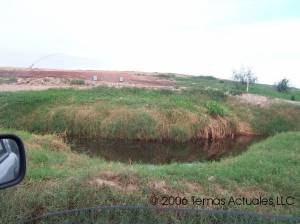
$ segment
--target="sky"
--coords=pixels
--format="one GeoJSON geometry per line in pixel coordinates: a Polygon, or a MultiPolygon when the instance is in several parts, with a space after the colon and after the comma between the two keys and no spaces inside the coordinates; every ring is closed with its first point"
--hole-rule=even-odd
{"type": "Polygon", "coordinates": [[[147,0],[84,0],[80,1],[70,0],[0,0],[0,66],[15,66],[26,67],[45,55],[52,55],[36,63],[34,67],[46,67],[72,69],[135,70],[153,72],[173,72],[194,75],[210,75],[220,78],[231,78],[233,70],[238,69],[243,66],[252,68],[260,83],[273,84],[283,78],[288,78],[292,86],[300,87],[300,0],[147,0]]]}

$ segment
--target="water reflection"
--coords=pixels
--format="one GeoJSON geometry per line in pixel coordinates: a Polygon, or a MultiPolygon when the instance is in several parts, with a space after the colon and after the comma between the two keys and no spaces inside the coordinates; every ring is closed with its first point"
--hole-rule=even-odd
{"type": "Polygon", "coordinates": [[[234,139],[230,138],[212,142],[205,140],[195,143],[176,144],[172,143],[150,143],[115,141],[72,141],[72,150],[86,153],[92,156],[98,156],[109,161],[118,161],[126,163],[135,163],[158,164],[168,164],[174,162],[188,162],[210,160],[217,160],[223,157],[236,155],[246,150],[249,145],[261,139],[257,137],[241,136],[234,139]]]}

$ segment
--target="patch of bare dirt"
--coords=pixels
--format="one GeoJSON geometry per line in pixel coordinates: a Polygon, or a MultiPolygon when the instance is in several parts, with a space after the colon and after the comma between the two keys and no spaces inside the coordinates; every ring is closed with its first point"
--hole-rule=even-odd
{"type": "Polygon", "coordinates": [[[150,182],[149,180],[148,186],[152,189],[156,191],[160,192],[164,194],[166,194],[170,192],[169,190],[170,190],[168,186],[167,188],[166,182],[162,180],[151,180],[150,182]]]}
{"type": "Polygon", "coordinates": [[[41,86],[46,85],[53,86],[70,85],[70,80],[65,78],[52,77],[48,77],[40,78],[28,77],[30,78],[18,78],[17,81],[16,85],[24,85],[37,86],[41,86]]]}
{"type": "Polygon", "coordinates": [[[240,100],[247,103],[252,104],[263,107],[269,106],[271,103],[272,99],[268,97],[254,94],[246,93],[247,94],[243,94],[238,96],[235,96],[240,100]]]}
{"type": "Polygon", "coordinates": [[[217,183],[214,183],[214,185],[213,183],[214,189],[216,193],[216,194],[224,196],[228,194],[230,192],[221,185],[217,183]]]}
{"type": "Polygon", "coordinates": [[[139,190],[138,183],[138,181],[134,174],[123,175],[110,171],[102,171],[96,176],[92,178],[89,182],[89,184],[95,185],[100,187],[103,186],[107,186],[112,188],[118,191],[126,192],[127,193],[134,192],[139,190]]]}
{"type": "Polygon", "coordinates": [[[239,123],[238,121],[237,128],[237,134],[239,135],[243,135],[247,136],[251,135],[255,135],[255,133],[252,127],[248,123],[240,121],[239,123]]]}
{"type": "Polygon", "coordinates": [[[266,195],[266,192],[261,189],[257,187],[245,187],[241,188],[237,186],[235,189],[235,195],[241,197],[251,198],[255,197],[264,196],[266,195]]]}
{"type": "Polygon", "coordinates": [[[287,100],[278,98],[273,98],[259,95],[255,94],[246,93],[235,97],[241,101],[251,104],[256,105],[262,107],[267,107],[271,105],[271,104],[280,103],[289,103],[297,105],[300,105],[300,103],[296,101],[287,100]]]}
{"type": "Polygon", "coordinates": [[[203,193],[204,191],[203,187],[199,184],[195,182],[191,182],[187,181],[186,183],[185,181],[185,185],[187,189],[187,193],[203,193]]]}
{"type": "MultiPolygon", "coordinates": [[[[185,192],[186,193],[183,189],[178,189],[170,186],[163,180],[152,179],[148,181],[147,186],[154,192],[158,192],[159,194],[175,196],[185,196],[185,192]]],[[[181,186],[182,184],[183,188],[185,186],[184,183],[180,182],[182,183],[177,183],[181,186]]]]}

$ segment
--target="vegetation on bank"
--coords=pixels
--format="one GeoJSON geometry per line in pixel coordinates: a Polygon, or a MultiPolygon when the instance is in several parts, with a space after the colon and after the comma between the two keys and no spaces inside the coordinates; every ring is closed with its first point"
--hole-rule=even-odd
{"type": "MultiPolygon", "coordinates": [[[[290,132],[278,134],[252,146],[247,152],[232,158],[226,158],[218,162],[175,163],[168,165],[123,164],[115,162],[107,162],[99,158],[91,158],[86,155],[72,152],[69,147],[60,138],[53,135],[37,135],[24,131],[0,129],[1,133],[14,133],[18,135],[24,140],[26,148],[28,168],[26,178],[19,186],[0,191],[0,220],[4,223],[14,223],[18,220],[22,220],[49,212],[75,208],[90,207],[98,205],[149,205],[148,199],[153,194],[179,196],[188,198],[192,196],[220,198],[239,197],[256,198],[260,196],[264,197],[291,196],[296,198],[295,206],[274,206],[203,206],[218,209],[230,209],[252,211],[263,213],[296,215],[299,211],[300,147],[300,132],[290,132]]],[[[106,220],[122,219],[125,223],[129,223],[147,220],[148,223],[165,220],[169,220],[169,223],[186,223],[187,219],[191,221],[199,221],[199,216],[189,214],[186,218],[174,213],[149,213],[141,211],[131,212],[124,212],[116,211],[115,214],[100,213],[99,219],[106,220]]],[[[74,220],[74,215],[55,217],[55,222],[74,220]]],[[[206,217],[207,221],[218,221],[217,217],[206,217]]],[[[82,217],[77,215],[76,219],[92,215],[85,212],[82,217]]],[[[54,219],[45,219],[43,223],[50,222],[54,219]]],[[[244,221],[239,220],[239,223],[249,223],[244,221]]],[[[188,205],[182,207],[192,207],[188,205]]],[[[223,222],[225,217],[221,217],[223,222]]]]}
{"type": "MultiPolygon", "coordinates": [[[[78,138],[99,138],[150,141],[175,141],[179,142],[196,141],[206,138],[216,139],[241,134],[262,134],[266,135],[273,134],[283,131],[293,131],[300,130],[300,107],[292,104],[276,104],[264,107],[260,107],[242,102],[236,98],[226,95],[224,90],[208,89],[192,89],[176,91],[166,90],[155,90],[132,88],[123,88],[119,89],[106,87],[100,87],[86,90],[66,89],[52,89],[41,91],[23,91],[11,93],[0,92],[0,126],[25,130],[37,133],[57,133],[78,138]]],[[[216,80],[207,77],[208,82],[216,80]]]]}

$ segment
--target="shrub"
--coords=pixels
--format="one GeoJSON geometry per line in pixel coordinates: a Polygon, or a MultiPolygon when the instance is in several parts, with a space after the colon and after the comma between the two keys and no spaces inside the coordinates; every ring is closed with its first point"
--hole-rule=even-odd
{"type": "Polygon", "coordinates": [[[243,91],[239,90],[235,89],[237,90],[231,90],[229,91],[230,95],[237,96],[238,95],[242,95],[243,93],[243,91]]]}
{"type": "Polygon", "coordinates": [[[73,85],[84,85],[85,83],[85,81],[81,79],[74,79],[70,81],[70,84],[73,85]]]}
{"type": "Polygon", "coordinates": [[[294,95],[292,95],[291,98],[292,101],[295,101],[296,99],[294,95]]]}
{"type": "Polygon", "coordinates": [[[168,79],[172,79],[176,78],[176,74],[170,73],[159,73],[157,76],[161,78],[168,79]]]}
{"type": "Polygon", "coordinates": [[[279,92],[287,92],[289,88],[288,84],[289,80],[284,78],[285,79],[283,79],[276,84],[276,90],[279,92]]]}
{"type": "Polygon", "coordinates": [[[193,92],[195,92],[195,93],[207,96],[211,97],[209,98],[211,99],[219,101],[220,100],[224,100],[226,97],[226,95],[224,91],[216,89],[209,89],[211,88],[203,89],[196,88],[193,90],[191,90],[191,93],[194,94],[193,92]]]}
{"type": "Polygon", "coordinates": [[[225,111],[224,107],[221,106],[218,102],[214,101],[207,101],[206,105],[206,109],[207,108],[210,115],[216,115],[223,116],[225,115],[225,111]]]}

